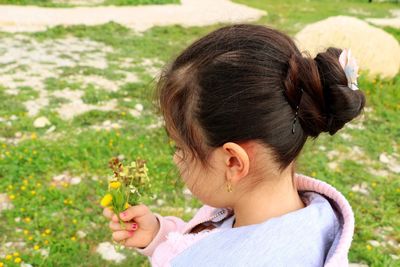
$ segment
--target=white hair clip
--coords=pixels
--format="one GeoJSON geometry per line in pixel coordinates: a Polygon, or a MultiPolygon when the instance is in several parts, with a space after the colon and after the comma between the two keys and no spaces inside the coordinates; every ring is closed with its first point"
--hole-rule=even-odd
{"type": "Polygon", "coordinates": [[[358,90],[358,82],[357,84],[358,72],[359,68],[357,63],[354,57],[352,57],[351,50],[352,49],[344,49],[340,55],[339,57],[339,61],[345,73],[348,83],[348,87],[352,89],[353,90],[358,90]]]}

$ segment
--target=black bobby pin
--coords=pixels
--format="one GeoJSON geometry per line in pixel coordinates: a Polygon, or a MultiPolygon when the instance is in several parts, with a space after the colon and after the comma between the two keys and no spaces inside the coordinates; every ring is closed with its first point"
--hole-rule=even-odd
{"type": "Polygon", "coordinates": [[[292,134],[296,133],[295,132],[295,124],[297,120],[298,112],[301,99],[303,91],[303,90],[304,89],[300,88],[301,89],[301,93],[299,101],[299,103],[296,107],[295,115],[294,120],[292,126],[292,134]]]}

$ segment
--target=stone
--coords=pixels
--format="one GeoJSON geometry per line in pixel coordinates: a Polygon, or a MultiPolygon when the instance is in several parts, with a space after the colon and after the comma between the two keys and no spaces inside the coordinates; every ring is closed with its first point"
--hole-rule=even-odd
{"type": "Polygon", "coordinates": [[[50,121],[45,117],[42,116],[42,117],[37,118],[34,122],[34,127],[37,128],[43,128],[47,126],[47,125],[51,125],[50,121]]]}
{"type": "Polygon", "coordinates": [[[362,20],[353,17],[345,16],[330,17],[321,21],[308,25],[295,35],[295,40],[301,51],[308,51],[313,57],[319,52],[325,51],[328,47],[347,48],[351,48],[353,54],[356,59],[361,70],[365,70],[369,71],[369,76],[383,75],[382,77],[390,78],[394,76],[399,72],[400,64],[400,46],[397,40],[393,36],[381,29],[373,26],[362,20]]]}

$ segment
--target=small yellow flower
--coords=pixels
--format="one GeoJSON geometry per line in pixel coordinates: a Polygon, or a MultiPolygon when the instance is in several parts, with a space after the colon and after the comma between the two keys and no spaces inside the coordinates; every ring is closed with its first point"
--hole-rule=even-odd
{"type": "Polygon", "coordinates": [[[41,185],[40,181],[39,183],[38,181],[36,184],[37,187],[40,187],[41,185]]]}
{"type": "Polygon", "coordinates": [[[46,240],[43,242],[47,245],[49,242],[50,241],[46,240]]]}
{"type": "Polygon", "coordinates": [[[66,182],[62,182],[62,186],[64,187],[68,187],[70,185],[66,182]]]}
{"type": "Polygon", "coordinates": [[[50,234],[51,232],[51,230],[50,229],[46,229],[45,232],[46,234],[50,234]]]}
{"type": "Polygon", "coordinates": [[[36,193],[33,189],[31,192],[31,195],[36,195],[36,193]]]}
{"type": "Polygon", "coordinates": [[[372,250],[372,246],[368,245],[366,246],[368,250],[372,250]]]}
{"type": "Polygon", "coordinates": [[[33,150],[33,154],[36,155],[37,153],[37,151],[35,150],[33,150]]]}
{"type": "Polygon", "coordinates": [[[371,185],[372,187],[376,187],[377,185],[377,183],[376,182],[372,182],[371,185]]]}
{"type": "Polygon", "coordinates": [[[75,235],[74,237],[73,235],[71,238],[72,241],[75,241],[76,239],[75,235]]]}
{"type": "Polygon", "coordinates": [[[20,254],[18,252],[14,252],[13,255],[14,257],[18,257],[20,254]]]}
{"type": "Polygon", "coordinates": [[[127,209],[131,206],[126,202],[124,206],[124,209],[127,209]]]}
{"type": "Polygon", "coordinates": [[[38,245],[34,245],[34,250],[39,250],[40,247],[38,245]]]}
{"type": "Polygon", "coordinates": [[[9,153],[11,152],[7,151],[4,153],[8,156],[11,154],[9,153]]]}
{"type": "Polygon", "coordinates": [[[313,171],[311,174],[312,177],[315,177],[316,176],[316,172],[313,171]]]}
{"type": "Polygon", "coordinates": [[[11,189],[9,190],[13,189],[13,186],[12,185],[8,185],[8,189],[11,189]]]}
{"type": "Polygon", "coordinates": [[[23,232],[26,236],[27,234],[28,236],[29,232],[28,230],[24,230],[23,232]]]}
{"type": "Polygon", "coordinates": [[[30,236],[29,235],[28,240],[33,240],[33,236],[30,236]]]}
{"type": "Polygon", "coordinates": [[[20,208],[21,213],[22,212],[25,212],[27,210],[24,208],[20,208]]]}
{"type": "Polygon", "coordinates": [[[16,263],[20,263],[22,261],[21,258],[17,257],[18,258],[15,258],[14,262],[16,263]]]}
{"type": "Polygon", "coordinates": [[[11,195],[8,197],[12,200],[16,199],[15,198],[15,195],[11,195]]]}
{"type": "Polygon", "coordinates": [[[102,199],[100,205],[101,203],[101,206],[105,207],[111,204],[112,200],[112,195],[108,193],[108,194],[105,195],[102,199]]]}
{"type": "Polygon", "coordinates": [[[4,263],[2,262],[0,262],[0,267],[3,267],[4,265],[4,263]]]}
{"type": "Polygon", "coordinates": [[[121,111],[121,115],[124,116],[126,115],[126,112],[123,111],[122,113],[121,111]]]}
{"type": "Polygon", "coordinates": [[[8,260],[12,259],[12,255],[8,254],[9,255],[6,255],[5,259],[8,260]]]}
{"type": "Polygon", "coordinates": [[[28,223],[32,221],[31,220],[29,217],[27,217],[23,220],[28,223]]]}
{"type": "Polygon", "coordinates": [[[37,137],[36,133],[32,133],[31,136],[32,141],[33,140],[37,139],[37,137]]]}
{"type": "Polygon", "coordinates": [[[23,182],[26,186],[28,184],[28,180],[26,179],[24,179],[23,182]]]}
{"type": "Polygon", "coordinates": [[[75,219],[72,220],[73,224],[77,224],[77,220],[75,219]]]}
{"type": "Polygon", "coordinates": [[[19,188],[23,191],[26,190],[26,186],[22,186],[19,188]]]}
{"type": "Polygon", "coordinates": [[[5,148],[8,146],[6,144],[2,144],[2,147],[5,148]]]}
{"type": "Polygon", "coordinates": [[[110,188],[114,189],[118,189],[121,185],[122,184],[118,181],[117,181],[110,182],[110,188]]]}
{"type": "Polygon", "coordinates": [[[64,204],[68,204],[68,200],[66,198],[63,202],[64,204]]]}

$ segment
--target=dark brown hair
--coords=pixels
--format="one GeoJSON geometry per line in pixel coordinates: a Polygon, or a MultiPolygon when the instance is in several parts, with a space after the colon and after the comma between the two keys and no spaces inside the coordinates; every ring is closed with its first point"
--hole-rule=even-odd
{"type": "Polygon", "coordinates": [[[243,142],[249,140],[255,140],[271,149],[280,171],[284,170],[299,154],[308,137],[316,138],[321,132],[327,132],[332,136],[348,122],[360,114],[365,104],[365,97],[361,91],[348,88],[345,74],[339,62],[340,49],[330,48],[325,52],[318,54],[315,59],[302,55],[290,37],[283,33],[265,26],[248,24],[236,24],[220,28],[195,41],[161,72],[155,96],[159,111],[164,117],[167,134],[174,140],[180,140],[180,144],[198,158],[203,166],[207,166],[207,158],[212,150],[228,142],[243,142]],[[294,134],[291,134],[296,105],[299,105],[298,116],[294,134]]]}

